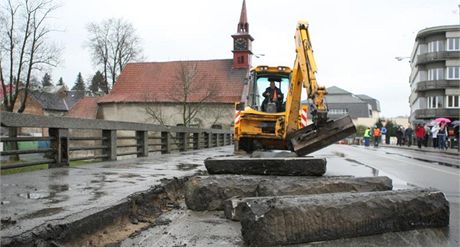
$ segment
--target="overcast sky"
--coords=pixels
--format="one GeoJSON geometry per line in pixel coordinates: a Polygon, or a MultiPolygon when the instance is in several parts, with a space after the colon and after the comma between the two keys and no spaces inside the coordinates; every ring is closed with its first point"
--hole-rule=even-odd
{"type": "MultiPolygon", "coordinates": [[[[398,62],[395,57],[410,56],[417,32],[424,28],[433,26],[459,24],[458,0],[321,0],[246,0],[250,33],[255,39],[253,43],[253,53],[266,55],[252,60],[254,65],[283,65],[292,66],[295,58],[293,38],[297,21],[302,19],[310,22],[310,31],[318,72],[317,77],[320,85],[328,86],[337,86],[355,94],[366,94],[380,101],[383,117],[392,117],[410,114],[408,100],[410,92],[408,80],[410,69],[408,59],[398,62]]],[[[53,33],[50,38],[63,48],[62,63],[50,72],[55,83],[61,75],[68,86],[73,86],[79,71],[86,80],[98,70],[91,62],[89,52],[84,45],[87,37],[86,25],[90,22],[99,22],[108,18],[123,18],[133,24],[141,40],[146,61],[199,60],[232,58],[232,39],[230,35],[235,34],[243,0],[164,0],[160,1],[148,0],[61,0],[61,6],[50,20],[52,27],[63,31],[53,33]]]]}

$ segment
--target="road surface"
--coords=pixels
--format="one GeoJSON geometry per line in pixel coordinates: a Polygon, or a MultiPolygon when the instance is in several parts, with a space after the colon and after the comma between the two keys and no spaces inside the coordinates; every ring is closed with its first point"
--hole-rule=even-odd
{"type": "MultiPolygon", "coordinates": [[[[379,147],[379,148],[343,145],[332,145],[311,155],[317,157],[326,157],[328,161],[326,175],[383,176],[389,176],[393,181],[394,189],[401,189],[415,187],[434,188],[444,192],[450,203],[450,210],[451,216],[449,229],[424,229],[406,232],[390,233],[365,237],[307,244],[302,246],[415,246],[459,246],[460,174],[460,169],[448,165],[458,165],[459,156],[440,153],[433,153],[402,149],[379,147]]],[[[164,214],[160,217],[172,222],[165,225],[153,227],[123,241],[120,246],[242,246],[243,242],[241,236],[239,223],[226,220],[221,212],[195,212],[187,210],[184,205],[182,209],[164,214]]]]}

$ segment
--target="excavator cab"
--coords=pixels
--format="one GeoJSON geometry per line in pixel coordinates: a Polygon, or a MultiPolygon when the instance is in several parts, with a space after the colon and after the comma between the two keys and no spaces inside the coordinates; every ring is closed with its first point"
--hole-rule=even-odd
{"type": "Polygon", "coordinates": [[[277,68],[265,66],[259,66],[252,70],[251,74],[250,85],[250,90],[251,94],[248,98],[248,105],[253,109],[262,112],[271,113],[284,112],[287,94],[289,87],[289,73],[284,72],[291,70],[287,67],[281,67],[277,68]],[[280,90],[282,97],[274,97],[278,100],[275,100],[271,97],[267,97],[264,95],[270,87],[271,82],[274,82],[274,86],[280,90]]]}

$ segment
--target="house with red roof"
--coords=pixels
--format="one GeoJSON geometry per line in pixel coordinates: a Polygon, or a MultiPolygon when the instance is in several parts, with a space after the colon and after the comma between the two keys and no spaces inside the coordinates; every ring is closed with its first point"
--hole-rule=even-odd
{"type": "Polygon", "coordinates": [[[130,63],[126,65],[110,93],[97,99],[97,116],[103,119],[109,120],[143,122],[171,125],[183,124],[186,118],[185,124],[204,128],[208,128],[214,125],[225,127],[232,126],[234,115],[234,103],[241,101],[244,88],[248,78],[252,55],[251,48],[252,37],[249,33],[249,26],[247,19],[245,0],[243,2],[242,8],[236,34],[231,35],[234,46],[232,52],[234,58],[226,59],[198,60],[130,63]]]}
{"type": "Polygon", "coordinates": [[[70,111],[65,115],[68,117],[80,118],[89,119],[97,119],[98,107],[97,100],[98,102],[99,97],[91,96],[86,96],[82,98],[70,109],[70,111]]]}

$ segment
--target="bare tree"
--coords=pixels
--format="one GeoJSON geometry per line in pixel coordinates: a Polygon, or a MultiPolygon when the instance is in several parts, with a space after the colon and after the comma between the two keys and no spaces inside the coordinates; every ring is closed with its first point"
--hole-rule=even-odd
{"type": "MultiPolygon", "coordinates": [[[[117,19],[111,18],[99,24],[95,23],[88,24],[87,28],[89,35],[88,44],[94,63],[103,67],[105,83],[108,84],[109,75],[112,81],[112,86],[115,84],[117,77],[124,67],[128,62],[142,59],[142,50],[140,44],[140,38],[136,35],[135,30],[132,24],[127,22],[122,19],[117,19]]],[[[108,94],[108,85],[106,91],[108,94]]]]}
{"type": "Polygon", "coordinates": [[[156,97],[155,96],[150,94],[151,93],[146,93],[144,97],[145,107],[145,112],[148,116],[149,117],[145,120],[148,121],[150,120],[154,122],[152,123],[163,125],[167,125],[166,117],[164,109],[166,106],[163,102],[159,102],[155,99],[156,97]],[[155,102],[154,104],[150,103],[148,102],[155,102]]]}
{"type": "MultiPolygon", "coordinates": [[[[213,102],[216,98],[220,89],[215,84],[205,83],[201,83],[205,80],[212,81],[198,73],[197,63],[184,61],[179,63],[178,63],[174,77],[174,82],[171,83],[171,88],[165,93],[172,105],[180,105],[181,117],[182,119],[181,124],[188,127],[196,122],[203,122],[197,116],[207,104],[213,102]]],[[[144,110],[149,117],[148,119],[160,124],[165,125],[168,116],[165,110],[166,104],[165,102],[160,102],[153,96],[146,94],[145,101],[146,105],[144,110]],[[148,103],[153,101],[155,103],[148,103]]],[[[206,110],[207,116],[213,117],[212,124],[216,123],[222,116],[221,112],[207,109],[206,110]]]]}
{"type": "MultiPolygon", "coordinates": [[[[57,66],[60,50],[46,39],[51,30],[47,24],[51,14],[57,7],[52,0],[26,0],[18,1],[8,0],[0,2],[0,79],[2,88],[5,93],[3,100],[3,107],[5,111],[11,112],[15,111],[15,104],[19,100],[19,107],[16,107],[18,113],[24,112],[34,71],[43,69],[49,66],[57,66]],[[20,87],[23,89],[23,96],[18,99],[20,87]]],[[[9,137],[17,137],[17,128],[9,128],[9,137]]],[[[13,142],[8,145],[11,149],[18,149],[17,142],[13,142]]],[[[18,155],[14,155],[9,158],[15,161],[19,159],[18,155]]]]}
{"type": "Polygon", "coordinates": [[[31,82],[32,75],[35,70],[41,70],[45,67],[50,66],[56,66],[60,52],[58,48],[46,40],[48,35],[52,31],[47,25],[47,21],[51,14],[57,7],[52,0],[31,0],[15,1],[9,0],[0,5],[0,43],[0,79],[3,91],[8,93],[8,97],[4,97],[3,101],[4,109],[13,113],[18,96],[20,87],[24,88],[24,97],[21,98],[19,107],[16,112],[22,113],[25,109],[29,86],[31,82]]]}
{"type": "Polygon", "coordinates": [[[197,115],[204,107],[208,102],[212,102],[218,96],[219,89],[216,85],[212,85],[209,83],[201,83],[206,79],[205,76],[200,76],[197,67],[197,63],[184,61],[179,63],[174,76],[176,80],[181,83],[172,83],[172,88],[168,94],[171,99],[181,104],[182,116],[182,121],[183,125],[188,127],[190,125],[197,115]]]}

